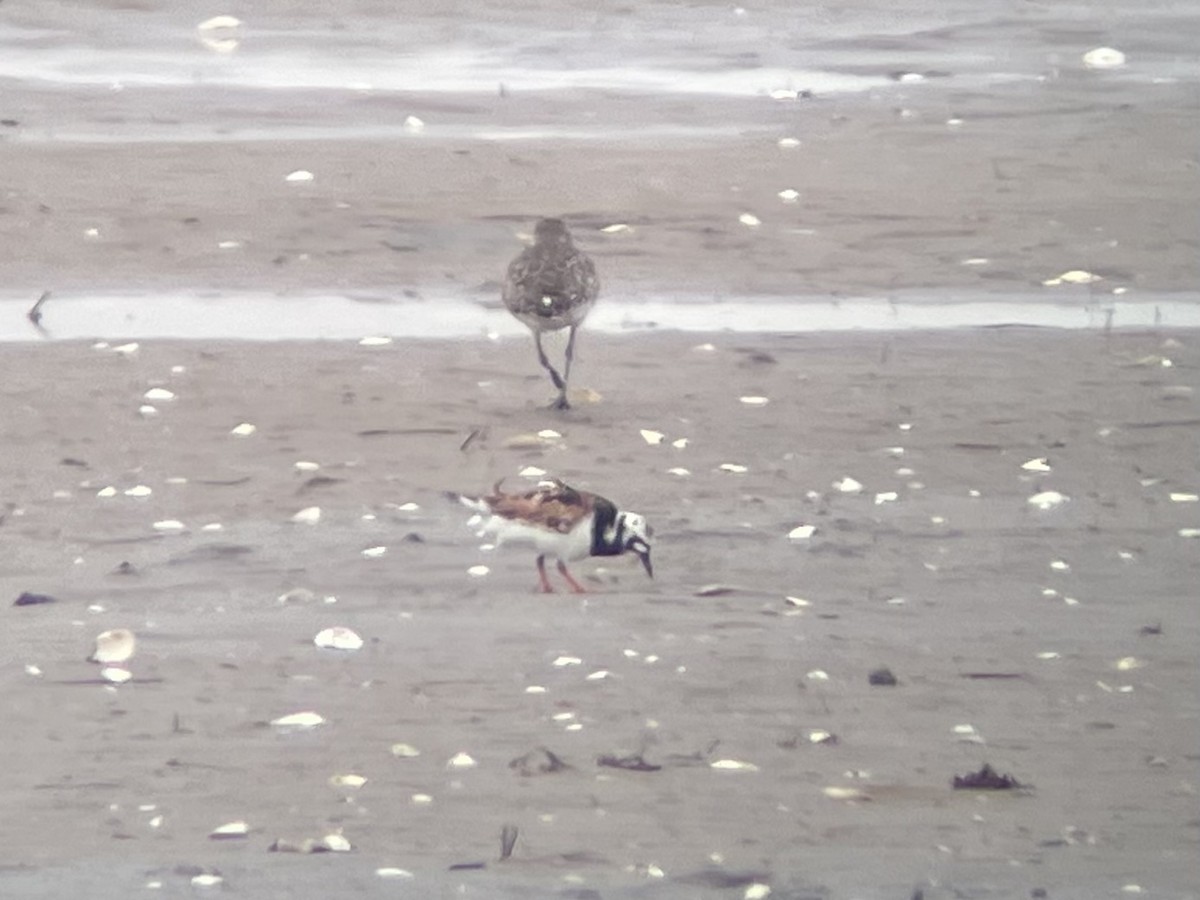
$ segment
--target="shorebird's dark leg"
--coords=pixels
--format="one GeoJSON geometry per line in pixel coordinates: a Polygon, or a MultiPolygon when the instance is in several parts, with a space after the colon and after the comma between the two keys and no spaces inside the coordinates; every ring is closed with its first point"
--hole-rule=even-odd
{"type": "Polygon", "coordinates": [[[586,589],[575,580],[568,570],[564,561],[560,559],[557,562],[557,568],[569,585],[573,593],[587,593],[586,589]]]}
{"type": "Polygon", "coordinates": [[[533,333],[540,364],[547,370],[555,387],[561,391],[565,390],[565,383],[563,379],[551,364],[543,349],[541,341],[541,332],[536,330],[533,333]]]}
{"type": "Polygon", "coordinates": [[[570,408],[567,396],[570,372],[573,359],[577,326],[572,325],[569,329],[569,335],[565,355],[565,364],[562,379],[563,383],[560,387],[560,394],[553,406],[557,409],[566,409],[570,408]]]}
{"type": "Polygon", "coordinates": [[[542,593],[555,593],[548,579],[545,568],[545,555],[539,555],[537,558],[537,566],[540,580],[539,589],[542,593]]]}

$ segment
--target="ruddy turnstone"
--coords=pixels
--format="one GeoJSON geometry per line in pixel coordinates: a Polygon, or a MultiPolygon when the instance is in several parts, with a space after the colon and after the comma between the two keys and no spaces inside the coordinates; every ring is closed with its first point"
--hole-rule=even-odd
{"type": "Polygon", "coordinates": [[[558,569],[573,592],[582,594],[585,590],[568,571],[566,563],[592,556],[618,556],[630,551],[639,557],[648,575],[653,577],[648,540],[653,534],[642,515],[619,510],[611,501],[592,493],[574,489],[557,480],[543,483],[532,490],[522,493],[504,493],[497,482],[491,493],[482,497],[450,496],[486,517],[478,534],[494,536],[495,542],[532,543],[538,552],[536,563],[539,575],[539,589],[545,593],[554,593],[545,570],[546,557],[556,557],[558,569]]]}
{"type": "Polygon", "coordinates": [[[592,259],[574,246],[568,226],[558,218],[545,218],[536,223],[534,244],[523,251],[510,263],[502,295],[505,305],[512,314],[532,330],[540,364],[547,370],[559,395],[552,405],[556,409],[569,409],[567,391],[577,329],[595,303],[600,286],[592,259]],[[569,328],[563,374],[559,374],[545,354],[541,339],[543,332],[563,330],[569,328]]]}

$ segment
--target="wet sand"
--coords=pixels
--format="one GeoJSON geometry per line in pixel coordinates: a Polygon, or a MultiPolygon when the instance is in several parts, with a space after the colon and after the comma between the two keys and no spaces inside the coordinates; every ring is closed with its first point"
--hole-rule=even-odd
{"type": "Polygon", "coordinates": [[[601,397],[562,417],[539,407],[549,396],[526,340],[393,343],[145,343],[132,356],[78,342],[7,347],[0,480],[5,486],[3,597],[48,592],[56,604],[9,608],[3,696],[11,734],[2,780],[6,894],[51,897],[70,884],[102,897],[140,893],[147,882],[184,896],[195,872],[219,871],[231,895],[270,897],[351,889],[369,896],[732,897],[759,881],[787,897],[1002,896],[1115,897],[1130,883],[1157,897],[1194,896],[1197,584],[1197,504],[1169,498],[1197,491],[1196,332],[1113,334],[992,329],[937,334],[781,337],[653,335],[583,340],[578,383],[601,397]],[[657,529],[653,582],[631,560],[579,565],[594,594],[538,596],[531,555],[516,548],[484,552],[443,489],[477,490],[534,465],[646,514],[657,529]],[[130,685],[106,689],[85,657],[96,632],[129,626],[141,639],[130,685]],[[1018,793],[953,792],[949,781],[988,762],[1031,787],[1018,793]],[[318,837],[337,829],[354,845],[350,855],[270,854],[272,840],[318,837]],[[311,637],[335,623],[355,628],[367,646],[347,656],[316,650],[311,637]],[[571,768],[522,776],[509,763],[544,746],[571,768]],[[329,721],[309,734],[280,734],[267,721],[311,709],[329,721]],[[599,754],[641,754],[661,771],[598,768],[599,754]],[[512,439],[549,427],[563,438],[541,449],[511,448],[512,439]],[[252,827],[246,840],[211,842],[208,831],[241,818],[252,827]],[[177,394],[148,419],[136,411],[155,385],[177,394]],[[496,862],[504,823],[521,829],[513,859],[496,862]],[[358,791],[331,788],[329,778],[353,772],[369,779],[358,791]],[[1071,499],[1040,512],[1027,499],[1049,489],[1071,499]],[[869,671],[889,666],[900,685],[869,686],[869,671]],[[390,865],[413,873],[401,886],[373,874],[390,865]],[[860,788],[864,800],[831,800],[824,788],[860,788]],[[315,527],[289,521],[309,505],[323,511],[315,527]],[[721,758],[753,764],[753,772],[711,768],[721,758]],[[156,533],[153,522],[179,519],[183,533],[156,533]],[[832,487],[849,475],[864,486],[855,494],[832,487]],[[663,431],[667,442],[652,447],[638,429],[663,431]],[[789,531],[814,524],[813,538],[789,542],[789,531]],[[397,741],[419,749],[416,759],[393,756],[397,741]],[[1028,472],[1021,464],[1042,456],[1052,471],[1028,472]],[[258,427],[249,438],[229,434],[242,421],[258,427]],[[477,767],[446,768],[463,751],[477,767]]]}
{"type": "MultiPolygon", "coordinates": [[[[1196,897],[1197,665],[1197,527],[1200,332],[1013,329],[791,336],[583,333],[576,382],[599,396],[558,417],[527,338],[410,341],[398,306],[392,343],[147,340],[123,354],[119,318],[90,340],[5,345],[0,405],[0,597],[48,593],[50,605],[9,606],[0,692],[9,720],[0,785],[4,896],[194,896],[193,875],[219,871],[228,896],[735,898],[759,882],[781,898],[1007,897],[1196,897]],[[538,596],[529,553],[484,551],[442,490],[481,490],[532,465],[646,514],[657,530],[653,582],[631,560],[578,566],[594,594],[538,596]],[[117,626],[138,633],[132,683],[108,688],[85,658],[96,633],[117,626]],[[1029,786],[1013,793],[953,792],[951,780],[988,763],[1029,786]],[[341,831],[350,854],[270,854],[269,845],[341,831]],[[314,648],[313,635],[337,623],[357,630],[367,645],[342,657],[314,648]],[[544,747],[570,768],[525,776],[509,764],[544,747]],[[313,732],[282,734],[267,722],[306,709],[328,719],[313,732]],[[603,755],[642,755],[654,772],[598,767],[603,755]],[[244,840],[210,841],[209,831],[234,819],[250,824],[244,840]],[[497,861],[503,825],[520,829],[513,858],[497,861]],[[548,427],[563,439],[536,449],[511,446],[548,427]],[[1049,489],[1070,499],[1039,511],[1027,499],[1049,489]],[[886,665],[900,684],[871,686],[867,674],[886,665]],[[331,787],[333,775],[365,776],[358,790],[331,787]],[[177,395],[138,414],[155,386],[177,395]],[[290,518],[315,505],[322,518],[310,527],[290,518]],[[446,768],[462,752],[476,767],[446,768]]],[[[338,294],[378,303],[450,294],[494,307],[502,269],[537,215],[567,215],[603,273],[605,297],[874,297],[927,291],[964,300],[1038,294],[1083,305],[1196,290],[1194,85],[1081,70],[1077,54],[1110,36],[1097,29],[1037,31],[1046,79],[978,86],[957,79],[786,103],[579,91],[500,98],[259,92],[5,85],[0,275],[9,301],[53,291],[44,326],[69,334],[72,294],[170,292],[338,294]],[[427,120],[422,135],[296,137],[362,123],[401,135],[409,114],[427,120]],[[481,139],[522,129],[585,132],[571,139],[481,139]],[[1070,268],[1101,275],[1092,286],[1042,287],[1070,268]]],[[[980,30],[863,44],[904,69],[997,32],[980,30]]],[[[1169,57],[1174,39],[1159,30],[1130,37],[1130,52],[1169,57]]]]}

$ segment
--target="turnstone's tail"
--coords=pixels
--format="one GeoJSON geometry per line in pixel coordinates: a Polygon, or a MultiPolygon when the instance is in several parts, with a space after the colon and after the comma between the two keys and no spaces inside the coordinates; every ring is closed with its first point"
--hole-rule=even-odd
{"type": "MultiPolygon", "coordinates": [[[[493,510],[486,497],[464,495],[453,491],[445,491],[444,496],[450,501],[460,503],[469,509],[482,514],[490,514],[493,510]]],[[[503,478],[495,483],[492,496],[499,495],[503,478]]]]}

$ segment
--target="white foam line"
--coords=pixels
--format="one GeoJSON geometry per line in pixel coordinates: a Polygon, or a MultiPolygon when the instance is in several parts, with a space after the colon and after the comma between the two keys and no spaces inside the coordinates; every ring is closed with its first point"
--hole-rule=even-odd
{"type": "MultiPolygon", "coordinates": [[[[392,303],[358,302],[340,295],[281,296],[258,293],[232,293],[215,298],[180,293],[153,295],[58,295],[43,308],[43,326],[54,339],[235,339],[268,340],[358,339],[368,334],[427,339],[479,336],[489,332],[504,336],[524,335],[526,330],[495,303],[487,306],[455,295],[392,303]]],[[[642,302],[601,301],[586,324],[590,331],[621,334],[664,330],[778,333],[933,330],[1014,325],[1070,329],[1135,328],[1200,328],[1200,296],[1179,294],[1148,301],[1050,302],[1033,299],[979,299],[969,302],[866,298],[849,300],[733,298],[703,303],[694,297],[652,297],[642,302]]],[[[44,339],[25,318],[31,299],[0,297],[0,341],[27,341],[44,339]]]]}

